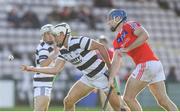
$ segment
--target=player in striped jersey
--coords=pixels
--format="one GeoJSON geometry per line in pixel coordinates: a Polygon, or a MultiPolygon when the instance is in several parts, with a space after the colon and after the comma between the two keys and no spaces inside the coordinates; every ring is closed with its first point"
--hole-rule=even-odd
{"type": "MultiPolygon", "coordinates": [[[[47,74],[37,73],[35,74],[34,75],[33,85],[34,87],[34,110],[37,111],[47,111],[48,109],[49,104],[50,100],[51,92],[53,83],[54,75],[50,74],[47,74]]],[[[58,51],[59,50],[54,50],[53,52],[54,46],[53,48],[54,41],[54,37],[50,35],[49,34],[53,25],[49,24],[42,26],[41,30],[40,31],[42,36],[42,40],[38,46],[37,45],[36,52],[36,66],[38,67],[51,66],[54,64],[53,60],[57,57],[58,51]]]]}
{"type": "MultiPolygon", "coordinates": [[[[78,37],[74,37],[70,35],[70,28],[68,24],[64,23],[55,26],[52,31],[55,37],[56,44],[61,48],[60,53],[57,59],[56,58],[56,63],[54,67],[43,67],[45,68],[39,67],[38,68],[27,66],[22,66],[22,70],[28,71],[45,73],[52,74],[56,74],[62,70],[66,61],[67,61],[74,65],[78,69],[83,72],[84,75],[74,84],[68,93],[64,100],[64,109],[70,111],[75,110],[75,105],[79,100],[87,95],[91,92],[96,88],[101,89],[107,94],[108,90],[109,90],[108,83],[108,71],[111,67],[110,60],[109,56],[105,47],[101,44],[87,37],[82,36],[78,37]],[[103,58],[103,60],[97,58],[97,55],[95,50],[98,50],[103,58]]],[[[115,111],[120,111],[120,102],[115,90],[113,88],[109,101],[115,111]]]]}

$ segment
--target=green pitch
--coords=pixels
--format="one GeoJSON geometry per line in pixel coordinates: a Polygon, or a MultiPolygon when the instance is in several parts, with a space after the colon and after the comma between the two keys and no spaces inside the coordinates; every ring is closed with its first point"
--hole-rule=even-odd
{"type": "MultiPolygon", "coordinates": [[[[0,108],[0,111],[33,111],[33,109],[27,106],[17,106],[14,108],[0,108]]],[[[101,111],[101,108],[99,107],[92,108],[84,107],[77,107],[76,110],[79,111],[101,111]]],[[[143,110],[146,111],[163,111],[161,108],[157,107],[144,107],[143,110]]],[[[49,111],[63,111],[63,107],[61,106],[50,106],[49,109],[49,111]]]]}

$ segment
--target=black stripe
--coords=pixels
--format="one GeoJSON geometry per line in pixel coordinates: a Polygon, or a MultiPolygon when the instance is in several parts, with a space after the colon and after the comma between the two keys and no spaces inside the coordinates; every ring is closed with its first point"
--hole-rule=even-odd
{"type": "Polygon", "coordinates": [[[40,64],[39,59],[35,62],[38,64],[40,64]]]}
{"type": "Polygon", "coordinates": [[[72,37],[71,40],[78,39],[80,38],[77,37],[72,37]]]}
{"type": "Polygon", "coordinates": [[[61,55],[59,55],[57,56],[64,59],[65,58],[61,55]]]}
{"type": "Polygon", "coordinates": [[[109,80],[109,73],[110,72],[106,71],[105,70],[104,74],[109,80]]]}
{"type": "Polygon", "coordinates": [[[84,37],[81,37],[79,43],[80,45],[81,43],[81,42],[84,37]]]}
{"type": "Polygon", "coordinates": [[[47,59],[49,57],[46,55],[40,55],[39,58],[39,60],[43,59],[47,59]]]}
{"type": "Polygon", "coordinates": [[[105,62],[101,62],[98,67],[88,74],[87,75],[87,76],[92,78],[94,76],[98,73],[104,68],[105,64],[105,62]]]}
{"type": "Polygon", "coordinates": [[[49,53],[53,51],[53,48],[51,47],[48,48],[49,53]]]}
{"type": "Polygon", "coordinates": [[[77,67],[80,71],[81,71],[88,68],[90,66],[97,60],[97,56],[95,54],[94,56],[90,58],[87,62],[82,65],[77,67]]]}
{"type": "Polygon", "coordinates": [[[80,55],[83,57],[91,51],[89,50],[85,50],[81,52],[80,55]]]}
{"type": "Polygon", "coordinates": [[[33,89],[38,88],[43,88],[41,87],[47,88],[51,88],[53,87],[45,86],[34,86],[33,89]]]}
{"type": "Polygon", "coordinates": [[[62,54],[66,54],[70,52],[71,51],[69,51],[66,49],[61,49],[60,52],[62,54]]]}
{"type": "Polygon", "coordinates": [[[69,47],[69,51],[74,51],[79,48],[80,48],[80,44],[78,43],[79,44],[75,44],[69,47]]]}
{"type": "Polygon", "coordinates": [[[54,77],[40,77],[42,78],[37,77],[39,78],[34,78],[34,81],[47,82],[52,82],[54,79],[54,77]]]}
{"type": "Polygon", "coordinates": [[[43,47],[45,43],[46,42],[42,42],[40,45],[43,47]]]}
{"type": "Polygon", "coordinates": [[[87,50],[89,46],[90,42],[90,40],[89,38],[87,44],[86,42],[85,50],[87,50]]]}
{"type": "Polygon", "coordinates": [[[35,53],[37,56],[39,53],[37,49],[35,53]]]}

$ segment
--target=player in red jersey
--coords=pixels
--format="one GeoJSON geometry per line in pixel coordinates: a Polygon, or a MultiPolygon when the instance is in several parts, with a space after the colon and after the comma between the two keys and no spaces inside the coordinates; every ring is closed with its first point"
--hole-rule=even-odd
{"type": "Polygon", "coordinates": [[[127,21],[127,15],[125,11],[121,9],[114,9],[110,11],[108,18],[108,24],[113,32],[116,31],[118,32],[117,37],[114,39],[113,44],[115,50],[111,68],[110,75],[109,83],[112,87],[113,85],[113,79],[119,70],[120,67],[122,62],[122,54],[126,53],[132,58],[136,65],[136,67],[132,74],[129,78],[127,82],[124,95],[124,99],[127,104],[130,108],[131,110],[140,111],[142,110],[141,106],[135,97],[147,86],[156,99],[159,105],[163,107],[166,110],[172,111],[176,111],[178,110],[176,105],[170,100],[166,92],[166,88],[164,83],[165,77],[162,65],[161,63],[150,47],[146,41],[149,37],[148,32],[144,29],[142,25],[137,22],[133,21],[127,21]]]}

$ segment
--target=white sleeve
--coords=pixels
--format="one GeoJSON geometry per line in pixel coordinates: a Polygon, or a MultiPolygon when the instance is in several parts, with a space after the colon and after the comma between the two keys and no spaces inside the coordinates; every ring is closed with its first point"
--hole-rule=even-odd
{"type": "Polygon", "coordinates": [[[90,46],[92,42],[92,39],[91,39],[87,37],[81,37],[80,40],[79,45],[80,43],[80,47],[86,50],[89,50],[90,46]]]}
{"type": "Polygon", "coordinates": [[[41,62],[46,59],[48,59],[49,53],[48,49],[45,49],[43,48],[39,50],[38,53],[39,58],[39,62],[41,62]]]}

